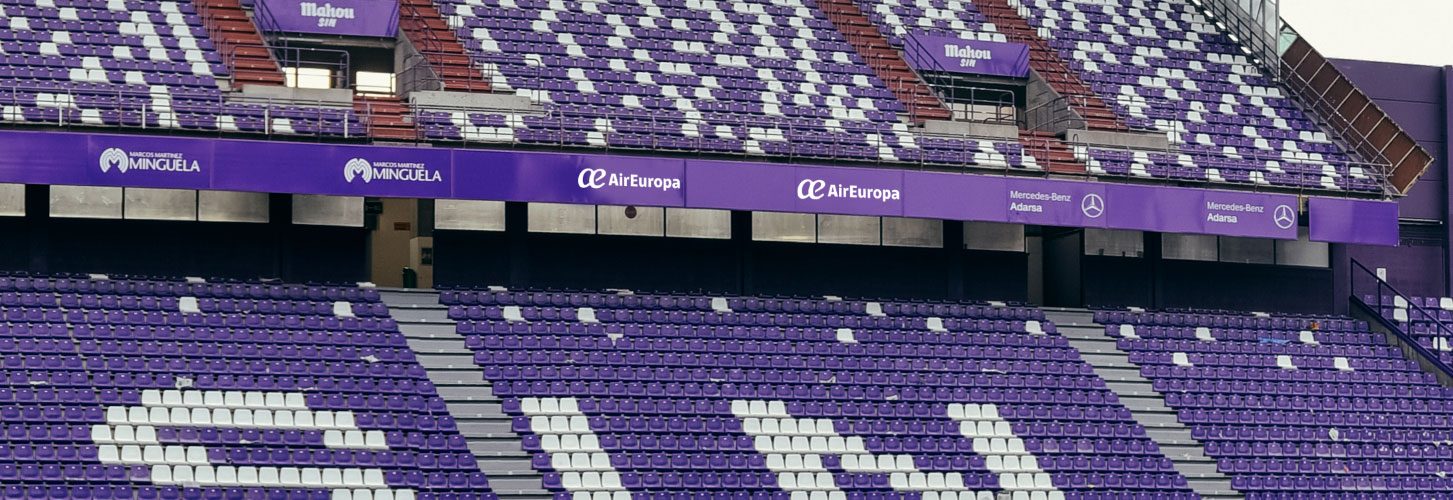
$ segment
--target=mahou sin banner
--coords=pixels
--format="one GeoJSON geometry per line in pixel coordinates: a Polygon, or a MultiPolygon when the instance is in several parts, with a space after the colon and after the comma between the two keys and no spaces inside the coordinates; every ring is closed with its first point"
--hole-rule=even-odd
{"type": "Polygon", "coordinates": [[[1029,51],[1026,45],[1014,43],[970,40],[911,31],[905,38],[904,54],[907,61],[920,71],[941,72],[1016,78],[1026,78],[1029,71],[1029,51]]]}
{"type": "Polygon", "coordinates": [[[257,20],[259,27],[265,30],[281,32],[393,38],[397,32],[399,8],[398,0],[258,0],[259,11],[257,20]]]}

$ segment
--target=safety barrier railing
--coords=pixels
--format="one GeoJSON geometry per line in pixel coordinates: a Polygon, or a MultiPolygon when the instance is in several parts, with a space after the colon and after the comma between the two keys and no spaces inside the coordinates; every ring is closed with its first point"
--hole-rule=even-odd
{"type": "Polygon", "coordinates": [[[210,95],[157,93],[129,90],[80,90],[10,85],[0,87],[0,105],[10,109],[0,115],[0,125],[52,126],[62,128],[111,128],[156,131],[343,139],[362,138],[363,134],[349,124],[365,126],[374,119],[370,114],[352,109],[351,103],[300,99],[288,99],[220,93],[210,95]],[[238,131],[224,130],[217,118],[221,116],[235,116],[235,111],[248,111],[238,131]],[[261,130],[250,130],[246,118],[257,118],[260,112],[261,130]],[[214,121],[208,123],[200,121],[203,115],[214,121]],[[279,118],[286,118],[288,125],[282,127],[279,118]],[[342,127],[331,132],[328,127],[342,127]]]}
{"type": "Polygon", "coordinates": [[[1020,123],[1021,128],[1033,130],[1059,131],[1088,128],[1088,121],[1076,110],[1089,103],[1084,96],[1070,95],[1061,95],[1052,100],[1027,108],[1020,123]]]}
{"type": "MultiPolygon", "coordinates": [[[[968,161],[957,163],[941,163],[922,160],[880,158],[878,151],[900,147],[898,136],[888,131],[869,131],[848,125],[840,126],[798,124],[793,121],[741,116],[716,119],[664,118],[655,113],[628,114],[609,111],[571,112],[537,111],[431,106],[414,109],[415,122],[421,126],[420,137],[427,137],[429,126],[441,124],[457,127],[453,117],[460,114],[470,117],[504,119],[504,127],[481,126],[487,131],[469,132],[460,128],[461,137],[450,138],[432,137],[436,141],[495,146],[557,147],[567,149],[583,148],[597,150],[672,151],[742,157],[766,157],[788,161],[839,161],[947,168],[959,166],[985,170],[1001,170],[1022,173],[1035,173],[1029,169],[1011,166],[987,167],[968,161]],[[872,158],[853,158],[845,155],[825,156],[815,153],[813,145],[788,139],[812,133],[838,135],[842,145],[858,146],[873,151],[872,158]],[[713,151],[710,146],[724,128],[741,135],[736,141],[757,141],[764,153],[713,151]],[[582,144],[562,134],[555,141],[521,140],[518,132],[526,130],[533,132],[600,132],[601,143],[593,145],[582,144]],[[670,128],[694,130],[692,136],[666,138],[656,132],[670,128]],[[651,137],[647,142],[616,141],[615,133],[632,134],[636,137],[651,137]]],[[[979,135],[916,132],[909,134],[911,143],[922,145],[924,141],[951,140],[959,149],[936,147],[948,155],[969,159],[981,151],[979,141],[1019,144],[1017,137],[996,137],[979,135]]],[[[1049,157],[1049,149],[1022,146],[1023,153],[1039,160],[1049,157]]]]}
{"type": "Polygon", "coordinates": [[[1229,34],[1233,42],[1240,44],[1248,50],[1254,61],[1264,68],[1272,77],[1276,77],[1281,70],[1278,60],[1277,26],[1279,22],[1279,6],[1277,1],[1253,0],[1194,0],[1195,4],[1200,5],[1209,15],[1211,21],[1216,22],[1229,34]]]}
{"type": "MultiPolygon", "coordinates": [[[[733,131],[737,140],[748,140],[740,132],[758,129],[760,135],[784,138],[807,132],[838,134],[870,149],[913,149],[902,146],[896,134],[867,132],[850,126],[799,125],[792,121],[750,117],[700,119],[685,117],[665,119],[654,113],[620,113],[603,110],[563,112],[543,109],[533,110],[429,106],[414,109],[414,122],[420,126],[420,140],[492,146],[551,147],[567,149],[662,151],[744,157],[768,157],[791,161],[842,161],[896,165],[908,168],[999,170],[1031,175],[1037,171],[1014,167],[986,167],[975,164],[978,141],[1019,144],[1044,167],[1053,150],[1053,144],[1024,144],[1018,137],[1001,137],[969,134],[933,133],[916,129],[906,134],[918,147],[935,140],[948,140],[959,149],[946,149],[947,156],[962,159],[958,161],[931,160],[923,158],[868,158],[824,157],[815,153],[813,145],[784,141],[759,140],[760,145],[775,141],[777,152],[769,153],[711,151],[710,147],[720,127],[733,131]],[[598,132],[596,144],[583,144],[562,134],[553,140],[519,139],[519,131],[538,132],[572,131],[578,133],[598,132]],[[638,132],[637,136],[652,136],[651,140],[641,144],[612,140],[615,132],[638,132]],[[662,139],[658,133],[664,127],[682,128],[696,135],[662,139]],[[504,127],[469,125],[471,117],[505,119],[504,127]],[[451,129],[449,133],[440,132],[430,135],[431,128],[441,126],[451,129]],[[466,129],[454,121],[457,114],[464,117],[466,129]]],[[[1288,172],[1298,186],[1221,182],[1181,178],[1153,180],[1173,180],[1179,185],[1325,196],[1369,198],[1378,194],[1310,187],[1320,185],[1322,177],[1319,170],[1315,172],[1288,172]]],[[[1177,147],[1153,150],[1068,143],[1078,162],[1084,162],[1092,147],[1100,155],[1131,155],[1148,152],[1182,155],[1177,147]]],[[[1242,167],[1239,161],[1286,161],[1280,157],[1247,154],[1240,160],[1196,156],[1196,163],[1199,168],[1229,170],[1242,167]]],[[[1087,171],[1080,176],[1086,179],[1123,176],[1087,171]]]]}
{"type": "Polygon", "coordinates": [[[235,85],[236,80],[241,61],[250,57],[269,57],[278,71],[286,72],[291,67],[296,75],[299,68],[320,68],[329,70],[330,85],[334,88],[351,88],[351,68],[348,51],[310,47],[294,47],[286,42],[276,43],[269,38],[268,33],[277,31],[277,23],[266,2],[252,2],[253,12],[251,21],[262,43],[249,43],[236,41],[235,37],[226,32],[224,25],[227,21],[243,22],[228,16],[227,12],[200,1],[195,6],[207,29],[209,36],[225,65],[233,70],[229,77],[235,85]]]}
{"type": "Polygon", "coordinates": [[[1453,368],[1441,355],[1453,349],[1453,328],[1412,298],[1402,293],[1354,258],[1350,267],[1350,302],[1395,335],[1401,342],[1403,348],[1413,352],[1429,366],[1441,372],[1445,380],[1453,380],[1453,368]]]}

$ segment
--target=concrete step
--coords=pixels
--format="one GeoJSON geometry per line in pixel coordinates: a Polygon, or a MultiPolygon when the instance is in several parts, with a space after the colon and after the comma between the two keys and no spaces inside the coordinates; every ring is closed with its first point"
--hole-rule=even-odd
{"type": "Polygon", "coordinates": [[[439,305],[437,293],[413,290],[383,289],[380,294],[415,354],[447,406],[477,463],[488,478],[492,490],[503,500],[549,500],[554,497],[543,486],[543,475],[531,466],[531,454],[524,452],[520,436],[512,431],[512,417],[503,411],[502,403],[483,376],[483,370],[473,362],[473,353],[465,345],[464,338],[456,332],[455,323],[447,318],[447,309],[439,305]]]}
{"type": "Polygon", "coordinates": [[[393,288],[379,288],[381,300],[393,310],[405,306],[430,305],[439,306],[439,295],[435,292],[424,290],[393,288]]]}
{"type": "MultiPolygon", "coordinates": [[[[472,368],[477,372],[481,369],[473,362],[473,355],[469,353],[465,350],[463,354],[457,353],[438,353],[416,352],[416,356],[419,362],[427,369],[438,368],[448,370],[460,368],[472,368]]],[[[482,373],[476,373],[482,377],[482,373]]]]}
{"type": "Polygon", "coordinates": [[[1172,460],[1177,471],[1186,477],[1191,488],[1204,498],[1229,500],[1245,498],[1231,487],[1230,479],[1218,471],[1216,462],[1205,455],[1203,445],[1192,436],[1190,429],[1178,420],[1176,412],[1165,404],[1163,395],[1155,391],[1151,382],[1141,376],[1139,367],[1129,361],[1128,354],[1118,348],[1116,339],[1105,335],[1104,326],[1093,322],[1093,313],[1089,311],[1065,309],[1047,309],[1046,316],[1080,353],[1082,357],[1106,383],[1107,388],[1116,393],[1123,405],[1132,412],[1133,417],[1146,431],[1146,435],[1158,445],[1164,455],[1172,460]]]}
{"type": "Polygon", "coordinates": [[[439,338],[409,338],[407,341],[411,349],[418,355],[439,355],[443,354],[462,355],[468,355],[472,356],[473,352],[465,348],[457,341],[449,339],[439,338]]]}
{"type": "Polygon", "coordinates": [[[447,309],[439,307],[432,307],[423,306],[412,308],[402,308],[390,311],[392,315],[398,322],[452,322],[447,316],[447,309]]]}
{"type": "Polygon", "coordinates": [[[455,369],[436,368],[428,370],[428,375],[431,381],[438,387],[451,386],[467,386],[471,387],[480,386],[480,391],[489,393],[492,397],[492,393],[484,383],[481,372],[478,368],[472,369],[467,368],[455,369]]]}
{"type": "Polygon", "coordinates": [[[456,331],[456,327],[453,322],[445,323],[420,323],[416,322],[412,323],[400,322],[399,325],[400,331],[404,334],[406,338],[415,339],[443,339],[450,340],[459,339],[462,347],[462,339],[456,331]]]}

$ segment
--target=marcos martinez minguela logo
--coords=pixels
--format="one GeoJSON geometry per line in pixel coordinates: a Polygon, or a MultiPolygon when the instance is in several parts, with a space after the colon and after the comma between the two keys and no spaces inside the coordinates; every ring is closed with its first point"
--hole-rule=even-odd
{"type": "Polygon", "coordinates": [[[343,177],[347,183],[361,182],[365,184],[380,181],[422,183],[433,183],[442,182],[442,172],[435,168],[430,168],[426,163],[417,162],[372,161],[362,158],[353,158],[345,163],[343,169],[343,177]]]}
{"type": "Polygon", "coordinates": [[[125,174],[129,172],[150,171],[176,173],[196,173],[201,171],[201,164],[197,159],[188,157],[185,153],[175,152],[147,151],[127,151],[121,148],[112,147],[103,150],[98,159],[99,167],[103,173],[110,173],[125,174]]]}

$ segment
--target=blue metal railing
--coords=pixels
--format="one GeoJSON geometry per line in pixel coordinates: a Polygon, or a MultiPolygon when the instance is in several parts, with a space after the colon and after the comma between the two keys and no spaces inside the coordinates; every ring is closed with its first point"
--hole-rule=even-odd
{"type": "Polygon", "coordinates": [[[1351,302],[1399,338],[1406,348],[1413,351],[1430,365],[1441,371],[1446,378],[1453,379],[1453,369],[1441,356],[1442,350],[1453,346],[1453,328],[1442,321],[1434,314],[1408,296],[1403,294],[1354,258],[1350,265],[1351,302]],[[1406,311],[1406,318],[1388,318],[1388,312],[1400,309],[1406,311]],[[1427,328],[1426,332],[1418,332],[1420,325],[1427,328]]]}

